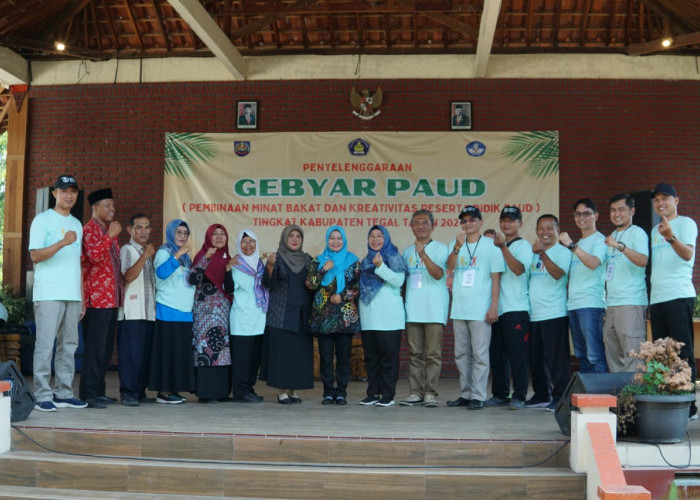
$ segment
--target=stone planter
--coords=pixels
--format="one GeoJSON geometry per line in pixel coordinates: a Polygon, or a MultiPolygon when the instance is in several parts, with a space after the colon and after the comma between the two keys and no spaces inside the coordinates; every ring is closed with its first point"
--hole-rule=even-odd
{"type": "Polygon", "coordinates": [[[695,399],[695,394],[677,395],[642,395],[638,394],[634,396],[637,409],[637,428],[640,440],[651,443],[678,443],[683,441],[688,422],[690,405],[695,399]]]}

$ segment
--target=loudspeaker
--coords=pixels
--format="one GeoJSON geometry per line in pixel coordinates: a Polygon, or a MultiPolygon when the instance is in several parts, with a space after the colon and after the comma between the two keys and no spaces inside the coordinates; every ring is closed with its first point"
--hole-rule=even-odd
{"type": "Polygon", "coordinates": [[[0,380],[11,381],[11,422],[16,422],[26,420],[31,412],[34,408],[36,402],[36,398],[23,377],[14,361],[0,362],[0,380]]]}
{"type": "Polygon", "coordinates": [[[612,394],[619,390],[626,385],[631,383],[634,376],[635,372],[601,373],[585,373],[575,372],[568,383],[562,396],[555,410],[555,418],[563,434],[569,436],[571,433],[571,428],[570,419],[572,410],[579,409],[571,404],[571,394],[612,394]]]}

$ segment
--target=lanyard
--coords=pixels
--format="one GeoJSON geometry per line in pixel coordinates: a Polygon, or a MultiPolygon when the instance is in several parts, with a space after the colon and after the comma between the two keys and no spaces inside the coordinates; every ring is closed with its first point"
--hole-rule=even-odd
{"type": "Polygon", "coordinates": [[[478,240],[477,241],[474,249],[474,253],[472,253],[469,247],[469,243],[465,240],[465,245],[470,258],[469,261],[468,267],[472,266],[473,257],[476,253],[479,244],[482,236],[480,235],[478,240]]]}
{"type": "MultiPolygon", "coordinates": [[[[421,260],[416,249],[416,246],[414,245],[415,256],[416,260],[416,268],[417,270],[420,266],[420,262],[421,260]]],[[[434,240],[430,239],[424,246],[425,249],[427,249],[427,246],[434,240]]]]}

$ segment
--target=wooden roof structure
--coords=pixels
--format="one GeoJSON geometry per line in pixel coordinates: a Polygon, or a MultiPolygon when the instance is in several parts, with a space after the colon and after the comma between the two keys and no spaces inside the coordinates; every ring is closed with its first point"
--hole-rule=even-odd
{"type": "MultiPolygon", "coordinates": [[[[0,71],[14,65],[17,83],[31,84],[31,61],[78,59],[94,60],[211,56],[219,57],[235,79],[246,79],[244,57],[293,54],[382,54],[395,55],[418,54],[477,54],[477,76],[484,76],[486,62],[490,54],[578,53],[657,54],[700,55],[700,0],[280,0],[0,0],[0,71]],[[670,39],[670,47],[661,46],[664,39],[670,39]],[[66,46],[62,51],[56,46],[59,42],[66,46]]],[[[0,106],[5,107],[7,91],[0,94],[0,106]]]]}

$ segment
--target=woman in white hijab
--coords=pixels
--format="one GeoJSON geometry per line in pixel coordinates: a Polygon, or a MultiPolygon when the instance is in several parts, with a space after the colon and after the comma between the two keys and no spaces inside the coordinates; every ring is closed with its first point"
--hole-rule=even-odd
{"type": "Polygon", "coordinates": [[[230,313],[230,330],[231,336],[233,397],[234,401],[250,403],[258,402],[264,399],[255,393],[254,386],[257,379],[262,351],[262,344],[269,299],[269,292],[262,283],[264,266],[260,258],[256,235],[251,230],[243,230],[238,233],[236,240],[238,253],[229,262],[226,267],[225,290],[229,293],[233,293],[234,298],[230,313]]]}

